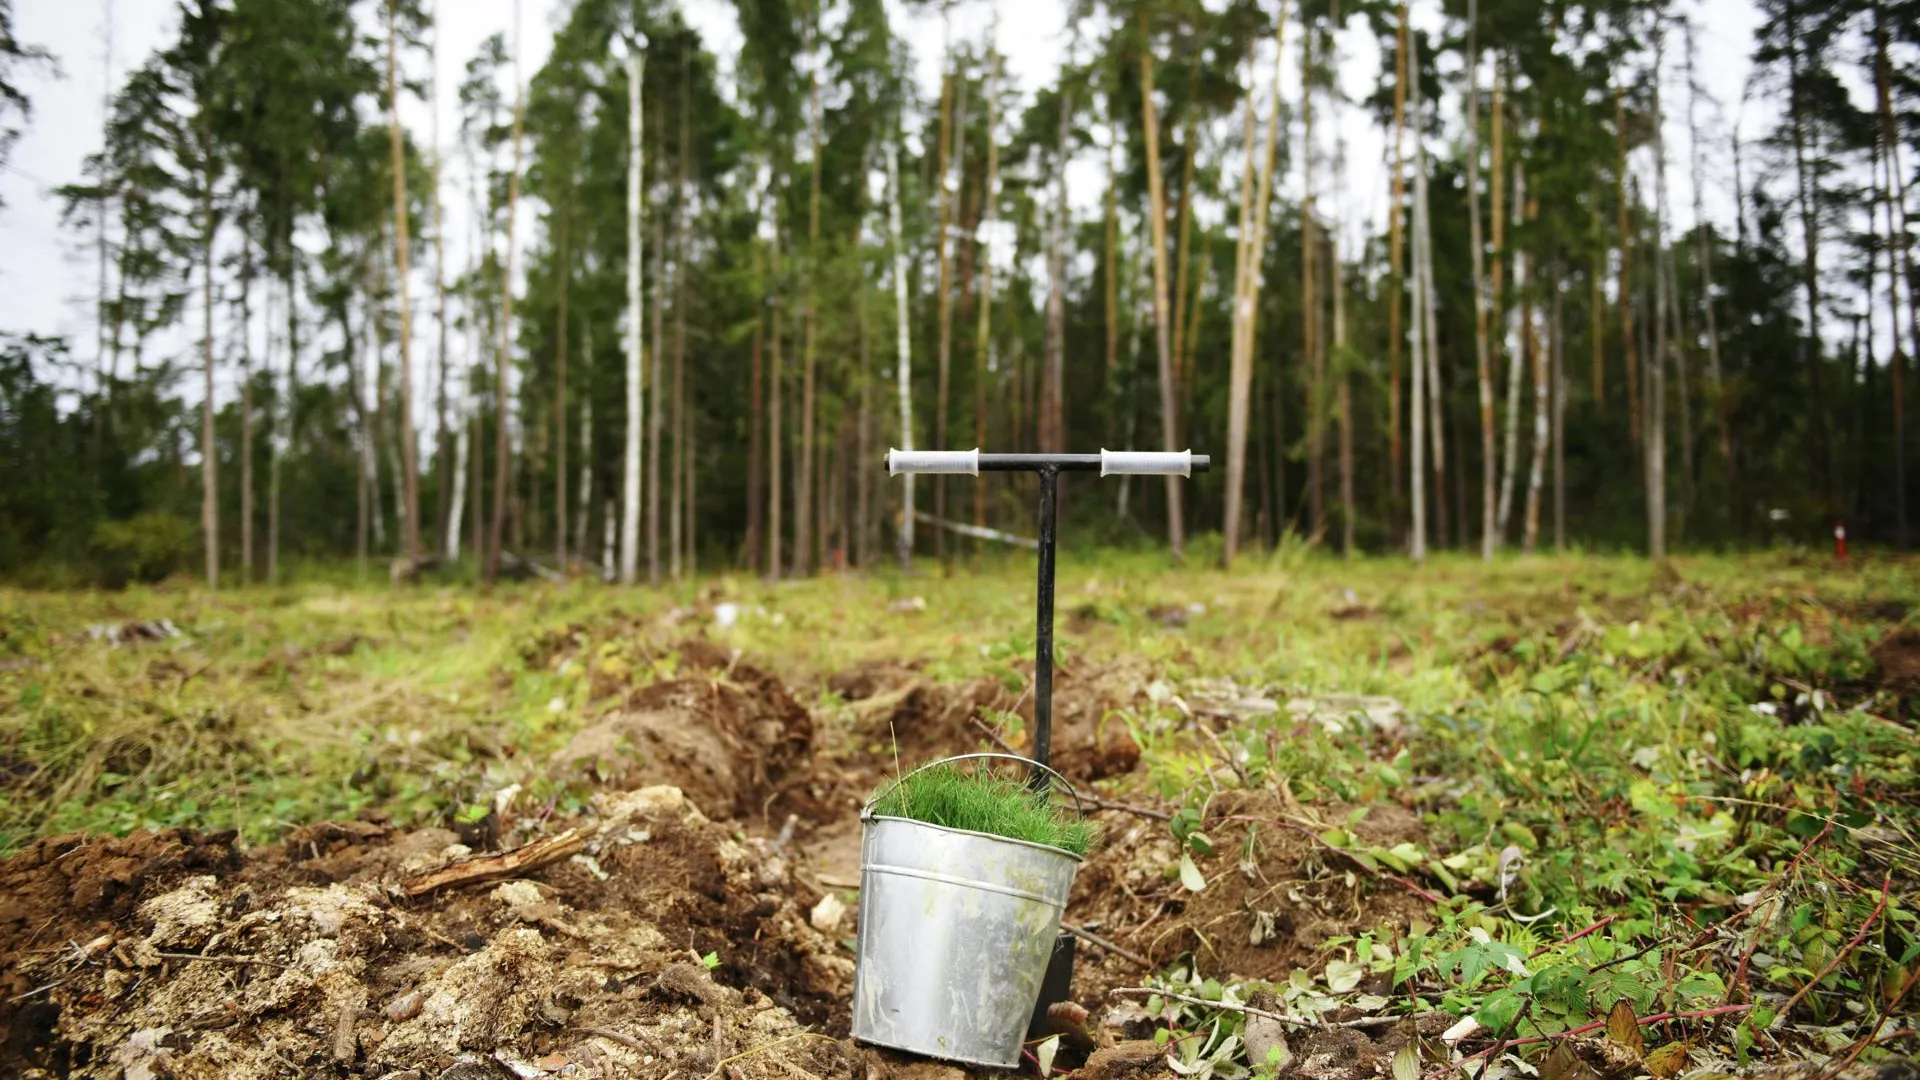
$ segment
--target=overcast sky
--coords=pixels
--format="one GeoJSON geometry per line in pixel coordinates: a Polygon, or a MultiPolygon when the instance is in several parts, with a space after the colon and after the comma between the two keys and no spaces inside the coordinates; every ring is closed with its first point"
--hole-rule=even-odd
{"type": "MultiPolygon", "coordinates": [[[[115,81],[169,38],[175,22],[174,0],[30,0],[14,12],[19,39],[48,48],[59,59],[61,77],[29,72],[20,80],[34,101],[33,118],[0,182],[0,329],[69,335],[82,344],[93,336],[91,259],[60,226],[55,187],[79,179],[82,159],[99,147],[103,96],[109,63],[115,81]],[[111,56],[103,31],[111,21],[111,56]]],[[[1730,228],[1732,182],[1727,141],[1747,76],[1757,14],[1748,0],[1694,0],[1686,6],[1699,26],[1700,81],[1716,104],[1701,107],[1708,166],[1704,194],[1709,216],[1730,228]]],[[[984,41],[997,14],[999,47],[1006,55],[1009,81],[1025,96],[1052,81],[1067,45],[1064,0],[973,0],[955,7],[952,32],[965,40],[984,41]]],[[[1336,138],[1344,143],[1348,173],[1331,206],[1355,233],[1381,217],[1387,197],[1384,134],[1356,108],[1342,108],[1330,119],[1323,104],[1317,131],[1329,162],[1336,138]]],[[[449,152],[458,124],[454,91],[463,64],[491,32],[511,29],[515,0],[441,0],[439,14],[440,134],[449,152]]],[[[932,4],[908,10],[897,0],[887,3],[910,43],[923,96],[937,95],[942,26],[932,4]]],[[[689,16],[728,75],[742,41],[731,0],[683,0],[689,16]]],[[[1668,79],[1675,226],[1691,223],[1690,154],[1678,70],[1668,79]]],[[[1349,100],[1360,100],[1381,80],[1379,52],[1368,34],[1355,30],[1340,37],[1340,83],[1349,100]]],[[[527,0],[521,7],[524,73],[541,65],[568,0],[527,0]]],[[[1098,156],[1086,155],[1068,171],[1070,199],[1085,212],[1096,212],[1105,175],[1098,156]]],[[[449,266],[463,266],[466,215],[463,179],[448,175],[449,266]]],[[[424,102],[403,105],[403,119],[421,143],[428,141],[431,113],[424,102]]],[[[1441,25],[1439,0],[1415,0],[1414,23],[1433,30],[1441,25]]],[[[1750,138],[1771,119],[1771,108],[1763,102],[1745,109],[1741,129],[1750,138]]],[[[1299,191],[1298,169],[1279,180],[1282,190],[1299,191]]],[[[1283,78],[1297,99],[1297,68],[1283,78]]],[[[413,71],[426,77],[424,56],[413,58],[413,71]]],[[[416,279],[415,297],[430,286],[430,279],[416,279]]],[[[531,235],[530,213],[521,217],[531,235]]]]}

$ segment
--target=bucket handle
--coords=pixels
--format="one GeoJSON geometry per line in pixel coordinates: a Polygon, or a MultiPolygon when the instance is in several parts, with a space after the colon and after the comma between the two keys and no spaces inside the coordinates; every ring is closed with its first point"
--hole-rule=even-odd
{"type": "Polygon", "coordinates": [[[1085,807],[1076,789],[1064,776],[1049,766],[1028,758],[1008,753],[978,752],[951,756],[924,763],[875,793],[862,807],[862,818],[868,817],[873,806],[883,794],[921,772],[932,767],[959,761],[979,759],[993,759],[1017,762],[1044,771],[1073,797],[1076,812],[1081,819],[1086,819],[1085,807]]]}

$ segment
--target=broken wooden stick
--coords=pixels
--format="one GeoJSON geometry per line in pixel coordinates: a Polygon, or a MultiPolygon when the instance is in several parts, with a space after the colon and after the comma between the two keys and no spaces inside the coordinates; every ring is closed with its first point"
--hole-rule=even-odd
{"type": "Polygon", "coordinates": [[[586,830],[576,827],[499,854],[470,857],[412,878],[403,884],[402,891],[408,898],[416,898],[442,889],[483,883],[522,873],[565,859],[582,850],[588,835],[586,830]]]}

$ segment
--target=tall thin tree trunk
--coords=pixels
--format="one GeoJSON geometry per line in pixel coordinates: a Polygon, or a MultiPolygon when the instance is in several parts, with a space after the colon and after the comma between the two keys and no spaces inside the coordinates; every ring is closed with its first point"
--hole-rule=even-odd
{"type": "Polygon", "coordinates": [[[202,161],[201,194],[202,235],[201,252],[203,325],[202,331],[203,388],[201,445],[202,519],[206,581],[208,589],[217,589],[219,582],[219,546],[217,452],[215,437],[213,293],[214,250],[218,230],[213,201],[215,180],[210,132],[203,102],[199,124],[202,161]]]}
{"type": "Polygon", "coordinates": [[[664,340],[664,308],[669,285],[665,239],[665,214],[655,215],[653,226],[653,300],[650,312],[652,337],[648,354],[652,359],[646,456],[646,517],[648,580],[650,585],[657,585],[661,577],[660,541],[661,537],[661,443],[666,395],[666,381],[663,376],[664,340]]]}
{"type": "Polygon", "coordinates": [[[870,304],[867,275],[861,272],[858,279],[856,299],[856,341],[859,391],[856,447],[854,456],[855,500],[853,543],[853,558],[855,565],[864,570],[873,565],[870,545],[873,529],[871,497],[872,460],[872,391],[874,375],[871,366],[869,331],[870,304]]]}
{"type": "MultiPolygon", "coordinates": [[[[593,418],[593,397],[590,384],[579,396],[580,428],[579,463],[577,494],[578,505],[573,544],[575,555],[584,565],[589,557],[589,520],[593,497],[593,481],[594,477],[592,436],[593,418]]],[[[594,356],[592,346],[592,319],[583,319],[581,328],[583,340],[581,354],[582,367],[589,377],[594,369],[594,356]]]]}
{"type": "Polygon", "coordinates": [[[281,460],[292,452],[298,435],[297,409],[299,393],[298,368],[299,345],[298,332],[298,251],[293,245],[290,236],[283,236],[281,241],[288,253],[283,285],[286,307],[286,349],[285,396],[275,419],[282,435],[275,442],[275,453],[269,463],[268,579],[270,583],[278,584],[281,508],[281,460]]]}
{"type": "MultiPolygon", "coordinates": [[[[745,535],[746,559],[749,570],[758,573],[763,569],[762,559],[766,546],[764,542],[764,514],[768,503],[763,492],[765,456],[763,438],[765,419],[763,355],[766,320],[766,312],[755,312],[749,347],[749,390],[746,528],[745,535]]],[[[756,241],[750,241],[756,278],[766,279],[766,266],[763,247],[756,241]]],[[[754,216],[756,227],[764,217],[763,194],[755,184],[754,216]]]]}
{"type": "Polygon", "coordinates": [[[1333,307],[1333,342],[1337,401],[1339,477],[1342,523],[1342,554],[1351,559],[1356,553],[1355,532],[1356,528],[1355,469],[1353,432],[1354,422],[1351,381],[1348,365],[1344,289],[1339,251],[1338,223],[1329,238],[1332,303],[1333,307]]]}
{"type": "Polygon", "coordinates": [[[1117,207],[1117,170],[1115,161],[1118,139],[1117,118],[1112,116],[1113,102],[1108,94],[1107,107],[1111,132],[1106,150],[1106,175],[1103,272],[1104,300],[1105,358],[1103,396],[1107,438],[1111,440],[1118,411],[1118,365],[1120,333],[1118,300],[1119,221],[1117,207]]]}
{"type": "Polygon", "coordinates": [[[690,153],[690,96],[684,89],[680,96],[680,133],[675,225],[674,330],[673,382],[673,440],[671,513],[672,539],[671,576],[676,580],[697,569],[693,543],[691,420],[688,414],[685,378],[687,284],[691,262],[688,239],[690,203],[688,176],[690,153]]]}
{"type": "MultiPolygon", "coordinates": [[[[462,523],[467,497],[471,443],[471,424],[459,415],[460,410],[455,408],[453,419],[458,425],[455,435],[454,460],[451,472],[452,486],[445,531],[445,555],[450,562],[457,562],[460,556],[462,523]]],[[[470,364],[468,379],[469,385],[472,379],[470,364]]],[[[467,400],[472,400],[470,385],[467,400]]]]}
{"type": "MultiPolygon", "coordinates": [[[[932,437],[934,449],[947,449],[947,423],[951,329],[950,319],[952,264],[949,232],[957,189],[951,178],[952,149],[956,140],[953,119],[953,102],[955,83],[964,85],[950,41],[949,0],[942,7],[943,29],[943,78],[940,112],[938,155],[938,193],[936,217],[936,243],[938,272],[937,291],[936,403],[932,437]]],[[[944,519],[946,487],[943,477],[933,476],[934,515],[944,519]]],[[[945,548],[944,530],[935,529],[933,535],[935,558],[943,557],[945,548]]]]}
{"type": "MultiPolygon", "coordinates": [[[[1253,70],[1254,49],[1248,49],[1248,84],[1243,140],[1249,150],[1241,184],[1239,230],[1233,288],[1230,359],[1227,477],[1224,512],[1223,565],[1230,567],[1241,539],[1254,368],[1253,358],[1268,211],[1277,141],[1284,39],[1289,4],[1283,0],[1275,22],[1275,61],[1262,146],[1256,163],[1254,153],[1257,81],[1253,70]]],[[[1280,481],[1264,455],[1259,458],[1264,476],[1276,483],[1280,481]]],[[[1261,483],[1262,501],[1266,501],[1270,485],[1261,483]]],[[[1276,507],[1268,522],[1281,511],[1276,507]]]]}
{"type": "Polygon", "coordinates": [[[1315,221],[1313,99],[1312,69],[1315,26],[1303,8],[1301,59],[1301,82],[1303,125],[1302,156],[1301,269],[1302,355],[1307,374],[1306,412],[1307,430],[1307,491],[1309,507],[1309,538],[1317,545],[1325,534],[1323,458],[1325,447],[1325,363],[1318,339],[1319,306],[1316,291],[1318,272],[1315,259],[1319,242],[1315,221]]]}
{"type": "MultiPolygon", "coordinates": [[[[982,232],[984,236],[979,257],[980,277],[975,365],[975,446],[987,446],[986,391],[991,365],[991,312],[993,304],[993,242],[996,232],[999,156],[997,133],[998,55],[990,51],[985,85],[987,161],[982,196],[982,232]]],[[[986,526],[987,486],[983,479],[973,485],[973,523],[978,527],[986,526]]],[[[862,308],[860,332],[864,335],[864,312],[862,308]]]]}
{"type": "MultiPolygon", "coordinates": [[[[1565,351],[1565,329],[1563,319],[1564,291],[1557,281],[1549,323],[1553,474],[1553,539],[1556,553],[1564,553],[1566,528],[1564,429],[1566,385],[1564,365],[1565,351]]],[[[1563,258],[1559,264],[1563,274],[1566,263],[1563,258]]]]}
{"type": "Polygon", "coordinates": [[[411,362],[410,251],[410,221],[403,133],[398,114],[396,0],[387,0],[387,89],[395,223],[395,287],[399,318],[399,371],[400,393],[398,434],[405,505],[403,529],[405,555],[411,566],[420,563],[418,465],[412,413],[413,385],[411,362]]]}
{"type": "Polygon", "coordinates": [[[242,585],[254,582],[254,419],[251,348],[251,292],[254,276],[254,246],[247,229],[242,228],[243,266],[241,274],[241,392],[240,479],[240,561],[242,585]]]}
{"type": "MultiPolygon", "coordinates": [[[[1185,327],[1190,277],[1190,254],[1197,152],[1193,120],[1197,109],[1189,108],[1186,113],[1180,144],[1183,160],[1180,192],[1176,212],[1176,261],[1173,296],[1172,348],[1175,383],[1185,390],[1191,388],[1185,364],[1185,327]]],[[[1189,99],[1198,69],[1196,65],[1189,68],[1189,99]]],[[[1185,414],[1181,414],[1182,428],[1178,436],[1185,438],[1185,414]]]]}
{"type": "Polygon", "coordinates": [[[1402,0],[1396,7],[1396,40],[1391,189],[1389,208],[1389,275],[1387,285],[1388,421],[1390,505],[1395,516],[1392,527],[1397,528],[1402,488],[1402,377],[1401,372],[1402,306],[1405,284],[1403,274],[1405,193],[1404,140],[1408,74],[1408,5],[1402,0]]]}
{"type": "Polygon", "coordinates": [[[1068,140],[1071,133],[1072,90],[1063,82],[1060,89],[1060,114],[1052,180],[1053,192],[1048,222],[1047,259],[1049,285],[1046,303],[1045,355],[1040,378],[1038,416],[1038,446],[1042,453],[1058,453],[1064,451],[1064,374],[1066,263],[1066,228],[1069,211],[1065,180],[1068,140]]]}
{"type": "Polygon", "coordinates": [[[769,462],[767,485],[768,508],[767,523],[767,575],[770,580],[778,580],[782,577],[783,441],[783,332],[780,282],[781,272],[779,204],[777,199],[769,199],[772,222],[769,246],[770,283],[769,296],[769,336],[768,369],[769,400],[767,409],[769,462]]]}
{"type": "MultiPolygon", "coordinates": [[[[798,447],[799,473],[796,486],[794,572],[803,575],[819,563],[816,558],[812,497],[815,485],[816,371],[816,333],[820,270],[820,209],[822,126],[819,70],[822,57],[814,56],[819,3],[812,5],[805,53],[809,57],[810,77],[810,184],[808,210],[808,245],[802,264],[806,269],[803,322],[800,438],[798,447]]],[[[826,522],[820,521],[820,531],[825,532],[826,522]]]]}
{"type": "MultiPolygon", "coordinates": [[[[1519,440],[1522,389],[1533,331],[1531,301],[1527,294],[1533,270],[1530,254],[1525,248],[1517,246],[1513,253],[1515,302],[1512,313],[1520,338],[1508,349],[1509,361],[1507,373],[1504,458],[1496,517],[1497,534],[1503,541],[1508,532],[1517,480],[1520,447],[1519,440]]],[[[1527,201],[1526,176],[1523,168],[1516,166],[1513,175],[1513,213],[1516,232],[1527,201]]]]}
{"type": "Polygon", "coordinates": [[[497,579],[505,536],[511,453],[509,434],[510,401],[509,392],[513,313],[513,279],[517,246],[515,225],[521,182],[521,162],[526,90],[520,74],[521,31],[520,0],[515,0],[513,9],[514,35],[513,69],[516,94],[512,131],[513,163],[508,179],[508,198],[506,224],[507,255],[501,278],[501,316],[499,352],[496,358],[496,436],[495,485],[490,539],[485,578],[489,585],[497,579]]]}
{"type": "MultiPolygon", "coordinates": [[[[1480,205],[1479,97],[1478,0],[1468,0],[1467,116],[1465,121],[1467,182],[1474,319],[1476,371],[1478,380],[1482,453],[1482,558],[1491,561],[1499,535],[1496,501],[1497,448],[1495,438],[1495,404],[1488,335],[1488,303],[1480,205]]],[[[1442,468],[1436,452],[1436,469],[1442,468]]]]}
{"type": "MultiPolygon", "coordinates": [[[[1426,460],[1425,300],[1426,280],[1423,271],[1425,260],[1427,198],[1426,157],[1419,81],[1416,76],[1411,84],[1415,156],[1412,237],[1412,258],[1411,303],[1413,322],[1410,350],[1411,380],[1409,410],[1411,419],[1409,484],[1411,512],[1410,555],[1415,565],[1425,562],[1427,545],[1426,460]]],[[[1417,41],[1408,41],[1413,72],[1418,72],[1417,41]]],[[[1402,5],[1402,31],[1404,37],[1406,8],[1402,5]]]]}
{"type": "Polygon", "coordinates": [[[1618,276],[1618,290],[1624,370],[1627,384],[1630,437],[1634,444],[1640,443],[1642,422],[1638,374],[1639,366],[1634,329],[1631,274],[1633,254],[1633,237],[1631,232],[1625,109],[1623,92],[1617,87],[1613,89],[1617,151],[1616,168],[1620,264],[1618,276]]]}
{"type": "Polygon", "coordinates": [[[1654,263],[1654,345],[1648,362],[1645,473],[1649,557],[1658,560],[1666,558],[1665,423],[1665,369],[1667,364],[1668,334],[1666,311],[1669,300],[1666,277],[1659,269],[1659,254],[1664,245],[1664,230],[1667,208],[1666,166],[1660,86],[1665,31],[1656,23],[1654,34],[1656,57],[1652,81],[1652,133],[1656,159],[1656,195],[1653,227],[1654,263]]]}
{"type": "MultiPolygon", "coordinates": [[[[1533,438],[1522,542],[1523,552],[1530,554],[1537,548],[1545,470],[1550,433],[1551,387],[1547,349],[1538,332],[1540,314],[1537,303],[1533,298],[1522,295],[1515,300],[1525,322],[1524,348],[1530,358],[1533,395],[1533,438]]],[[[1538,204],[1535,196],[1527,201],[1525,213],[1529,223],[1537,218],[1538,204]]],[[[1515,199],[1520,200],[1523,194],[1516,184],[1515,199]]],[[[1557,282],[1550,286],[1557,297],[1557,282]]]]}
{"type": "Polygon", "coordinates": [[[555,212],[559,218],[557,250],[555,380],[553,410],[553,423],[555,435],[554,500],[555,568],[563,575],[568,572],[567,458],[568,432],[568,303],[573,264],[571,256],[571,190],[564,190],[555,212]]]}
{"type": "MultiPolygon", "coordinates": [[[[1173,380],[1170,328],[1171,311],[1169,293],[1165,194],[1160,158],[1157,110],[1154,95],[1152,48],[1148,48],[1145,10],[1138,15],[1143,43],[1140,53],[1142,88],[1143,131],[1146,147],[1150,210],[1150,233],[1153,249],[1155,341],[1158,357],[1162,446],[1166,451],[1175,451],[1178,433],[1176,419],[1177,388],[1173,380]]],[[[1168,538],[1175,562],[1184,561],[1184,516],[1182,510],[1182,477],[1168,475],[1165,482],[1168,538]]]]}
{"type": "Polygon", "coordinates": [[[1604,316],[1605,310],[1604,285],[1606,253],[1598,209],[1600,197],[1597,188],[1591,195],[1595,209],[1589,214],[1589,229],[1592,252],[1592,260],[1588,275],[1589,283],[1589,309],[1590,379],[1596,412],[1603,415],[1606,410],[1605,352],[1604,316]]]}
{"type": "MultiPolygon", "coordinates": [[[[1888,280],[1887,305],[1892,346],[1888,363],[1891,379],[1894,475],[1896,518],[1896,550],[1905,550],[1908,545],[1907,485],[1906,475],[1907,443],[1904,430],[1904,371],[1907,356],[1901,347],[1898,253],[1905,247],[1904,183],[1896,165],[1898,142],[1892,111],[1891,70],[1888,55],[1888,34],[1883,3],[1874,1],[1875,82],[1879,153],[1884,179],[1881,185],[1881,202],[1885,212],[1888,280]],[[1901,220],[1896,225],[1896,206],[1901,220]]],[[[1916,326],[1913,345],[1920,349],[1920,326],[1916,326]]]]}
{"type": "Polygon", "coordinates": [[[629,154],[627,196],[627,253],[626,418],[620,523],[618,579],[623,586],[637,582],[641,509],[642,428],[644,411],[642,337],[644,328],[642,301],[642,217],[643,124],[642,95],[645,59],[643,51],[630,41],[625,66],[629,85],[628,116],[629,154]]]}
{"type": "MultiPolygon", "coordinates": [[[[896,375],[899,443],[902,450],[913,450],[914,444],[911,404],[911,356],[908,287],[908,266],[901,220],[900,190],[896,131],[884,140],[888,181],[888,209],[889,231],[893,249],[892,271],[896,313],[896,375]]],[[[903,478],[902,507],[896,531],[896,553],[903,571],[910,570],[914,527],[914,475],[910,473],[903,478]]]]}
{"type": "MultiPolygon", "coordinates": [[[[1418,189],[1415,196],[1423,206],[1420,213],[1422,278],[1420,318],[1425,339],[1424,351],[1427,368],[1426,389],[1430,428],[1436,537],[1444,545],[1448,532],[1448,524],[1445,409],[1444,388],[1439,361],[1436,290],[1434,276],[1431,214],[1426,161],[1423,155],[1417,167],[1418,189]]],[[[1425,155],[1425,141],[1419,141],[1419,153],[1425,155]]]]}
{"type": "Polygon", "coordinates": [[[1803,410],[1812,427],[1813,442],[1812,471],[1819,502],[1830,512],[1833,498],[1833,465],[1823,388],[1820,325],[1821,292],[1820,288],[1818,198],[1808,152],[1807,96],[1802,87],[1801,47],[1797,0],[1786,0],[1789,76],[1789,117],[1794,157],[1798,209],[1803,235],[1802,271],[1806,295],[1806,327],[1801,346],[1808,379],[1808,397],[1803,410]]]}
{"type": "Polygon", "coordinates": [[[437,389],[435,413],[436,422],[434,464],[438,478],[436,485],[436,523],[438,547],[449,552],[449,560],[457,550],[457,542],[451,534],[458,528],[449,524],[451,489],[454,483],[449,467],[451,448],[448,416],[450,379],[449,372],[447,294],[445,268],[444,221],[442,190],[442,156],[439,126],[438,72],[437,45],[439,33],[436,2],[429,17],[433,32],[428,42],[429,62],[432,70],[428,103],[431,119],[432,163],[432,207],[435,256],[434,279],[436,298],[437,349],[437,389]]]}

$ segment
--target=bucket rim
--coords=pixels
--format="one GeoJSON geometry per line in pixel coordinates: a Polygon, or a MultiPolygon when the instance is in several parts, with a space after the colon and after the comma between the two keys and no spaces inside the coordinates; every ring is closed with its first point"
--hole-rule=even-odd
{"type": "Polygon", "coordinates": [[[1064,857],[1076,864],[1084,864],[1085,857],[1058,847],[996,834],[939,825],[921,820],[891,815],[878,815],[864,809],[859,819],[864,823],[881,822],[895,822],[917,826],[957,835],[973,837],[1031,848],[1064,857]]]}

